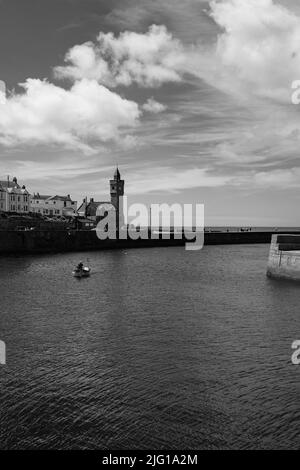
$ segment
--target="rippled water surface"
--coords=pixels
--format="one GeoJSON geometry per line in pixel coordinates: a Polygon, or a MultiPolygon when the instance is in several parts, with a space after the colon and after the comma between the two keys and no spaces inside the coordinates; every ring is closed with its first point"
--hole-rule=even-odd
{"type": "Polygon", "coordinates": [[[52,255],[31,257],[0,258],[0,339],[7,343],[7,366],[0,366],[0,448],[119,449],[143,449],[276,448],[300,448],[300,367],[291,365],[292,341],[300,338],[300,286],[294,283],[270,281],[265,275],[268,245],[206,247],[200,252],[187,252],[182,248],[167,248],[52,255]],[[77,280],[71,276],[72,267],[87,256],[94,272],[90,279],[77,280]]]}

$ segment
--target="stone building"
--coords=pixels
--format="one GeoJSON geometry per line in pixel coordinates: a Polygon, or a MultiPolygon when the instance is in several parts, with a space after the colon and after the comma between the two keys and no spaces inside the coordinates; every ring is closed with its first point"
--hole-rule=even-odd
{"type": "Polygon", "coordinates": [[[77,209],[77,201],[73,201],[69,195],[65,196],[57,196],[42,195],[38,193],[34,193],[34,194],[31,198],[31,208],[32,212],[39,213],[46,216],[51,217],[71,216],[75,214],[77,209]]]}
{"type": "Polygon", "coordinates": [[[0,212],[13,212],[23,214],[29,213],[31,209],[30,202],[30,194],[24,185],[21,186],[19,185],[16,177],[15,176],[11,182],[9,178],[6,180],[0,181],[0,212]]]}
{"type": "Polygon", "coordinates": [[[122,198],[124,191],[125,181],[121,179],[121,176],[118,168],[117,167],[113,178],[110,182],[110,193],[111,201],[96,201],[92,197],[88,203],[87,197],[83,201],[77,212],[81,217],[87,217],[95,221],[99,220],[101,217],[98,215],[102,207],[103,218],[105,217],[109,211],[113,211],[116,215],[116,226],[118,231],[124,224],[124,220],[122,198]]]}

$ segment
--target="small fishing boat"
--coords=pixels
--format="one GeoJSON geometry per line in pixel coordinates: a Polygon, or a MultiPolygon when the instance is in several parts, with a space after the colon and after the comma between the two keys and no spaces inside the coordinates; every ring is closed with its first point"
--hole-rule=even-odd
{"type": "Polygon", "coordinates": [[[90,276],[91,269],[88,267],[83,266],[82,262],[81,264],[80,262],[77,267],[74,270],[72,274],[73,274],[73,276],[77,278],[88,277],[90,276]]]}

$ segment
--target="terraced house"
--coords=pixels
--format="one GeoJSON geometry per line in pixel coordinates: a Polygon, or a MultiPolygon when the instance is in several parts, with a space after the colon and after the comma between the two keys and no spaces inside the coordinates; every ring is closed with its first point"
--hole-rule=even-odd
{"type": "Polygon", "coordinates": [[[30,212],[30,194],[26,188],[25,185],[21,186],[19,185],[16,177],[14,177],[12,181],[9,179],[0,181],[0,212],[12,212],[24,214],[30,212]]]}
{"type": "Polygon", "coordinates": [[[74,215],[77,209],[77,201],[73,201],[69,195],[65,196],[61,196],[57,195],[56,196],[42,195],[38,193],[34,193],[34,194],[31,198],[31,212],[39,213],[46,216],[53,217],[69,216],[74,215]]]}

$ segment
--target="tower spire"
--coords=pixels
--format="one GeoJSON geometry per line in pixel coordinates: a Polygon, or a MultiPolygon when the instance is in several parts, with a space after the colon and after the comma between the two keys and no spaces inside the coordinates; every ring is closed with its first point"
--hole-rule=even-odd
{"type": "Polygon", "coordinates": [[[114,175],[114,179],[119,180],[121,179],[121,176],[118,168],[118,164],[117,163],[116,169],[114,175]]]}

